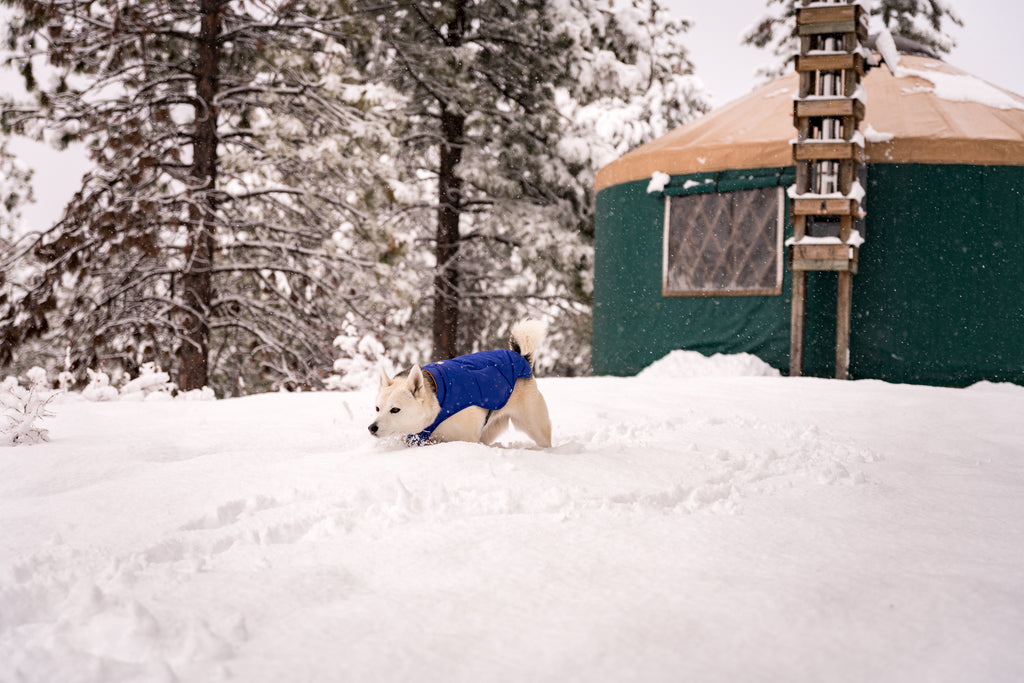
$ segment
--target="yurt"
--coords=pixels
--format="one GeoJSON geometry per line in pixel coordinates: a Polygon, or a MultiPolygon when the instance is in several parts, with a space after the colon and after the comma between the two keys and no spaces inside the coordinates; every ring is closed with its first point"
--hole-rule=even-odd
{"type": "MultiPolygon", "coordinates": [[[[961,387],[982,380],[1024,383],[1024,98],[989,84],[935,58],[903,54],[895,65],[870,68],[862,79],[864,114],[859,130],[863,138],[861,245],[849,316],[849,377],[961,387]]],[[[750,352],[785,373],[789,368],[792,283],[785,244],[792,234],[788,188],[793,185],[794,98],[799,77],[794,72],[616,159],[597,174],[593,352],[593,371],[598,374],[632,375],[676,348],[714,354],[750,352]]],[[[831,377],[834,357],[836,273],[809,273],[806,304],[804,374],[831,377]]]]}

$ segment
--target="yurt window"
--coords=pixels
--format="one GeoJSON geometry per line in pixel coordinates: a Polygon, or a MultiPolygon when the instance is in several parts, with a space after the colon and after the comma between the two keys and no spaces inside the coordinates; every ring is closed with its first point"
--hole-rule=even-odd
{"type": "Polygon", "coordinates": [[[781,295],[783,272],[782,247],[784,198],[782,187],[775,186],[761,188],[666,197],[663,275],[663,296],[781,295]]]}

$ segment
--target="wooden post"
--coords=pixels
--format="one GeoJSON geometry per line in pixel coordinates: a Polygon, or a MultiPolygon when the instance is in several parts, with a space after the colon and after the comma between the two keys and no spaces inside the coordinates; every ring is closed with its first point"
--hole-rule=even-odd
{"type": "Polygon", "coordinates": [[[837,298],[836,336],[836,347],[835,378],[844,380],[849,378],[849,361],[850,329],[852,298],[852,270],[838,271],[837,298]]]}
{"type": "Polygon", "coordinates": [[[792,377],[803,376],[804,339],[805,335],[804,331],[806,315],[806,271],[792,271],[791,335],[790,342],[790,355],[789,372],[792,377]]]}

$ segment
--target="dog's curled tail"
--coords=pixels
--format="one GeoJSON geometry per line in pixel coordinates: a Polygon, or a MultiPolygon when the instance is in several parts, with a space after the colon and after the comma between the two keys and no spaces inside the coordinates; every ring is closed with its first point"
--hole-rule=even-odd
{"type": "Polygon", "coordinates": [[[532,368],[534,362],[535,354],[543,341],[547,330],[547,323],[538,320],[528,319],[517,323],[511,328],[509,346],[511,350],[524,356],[532,368]]]}

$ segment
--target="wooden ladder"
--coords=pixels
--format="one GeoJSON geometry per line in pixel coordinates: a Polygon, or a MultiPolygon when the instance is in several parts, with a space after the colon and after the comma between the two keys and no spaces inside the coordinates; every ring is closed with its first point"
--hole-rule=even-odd
{"type": "Polygon", "coordinates": [[[860,45],[867,37],[867,18],[862,6],[843,0],[828,2],[804,0],[804,6],[797,8],[797,33],[801,44],[795,67],[799,75],[799,91],[794,103],[794,122],[798,136],[792,147],[797,179],[790,192],[794,237],[788,241],[788,260],[793,278],[790,353],[790,376],[803,375],[803,365],[808,271],[836,271],[838,275],[837,296],[835,377],[846,380],[849,371],[850,314],[852,298],[852,277],[857,271],[858,248],[862,240],[853,225],[860,215],[864,191],[857,179],[864,156],[864,139],[857,131],[865,110],[860,81],[866,69],[860,45]]]}

